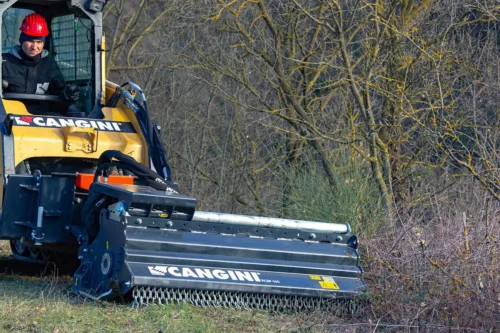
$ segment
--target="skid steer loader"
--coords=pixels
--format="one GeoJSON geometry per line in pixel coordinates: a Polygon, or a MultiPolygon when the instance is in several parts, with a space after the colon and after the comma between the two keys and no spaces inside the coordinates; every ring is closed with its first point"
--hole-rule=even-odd
{"type": "Polygon", "coordinates": [[[18,42],[20,22],[25,15],[36,12],[45,16],[51,31],[44,46],[57,63],[66,81],[80,87],[79,112],[65,112],[66,102],[58,96],[2,92],[0,111],[1,132],[0,198],[1,204],[0,239],[9,240],[14,257],[29,264],[56,262],[63,266],[74,258],[78,265],[71,284],[74,293],[97,300],[117,295],[130,295],[136,304],[179,302],[188,302],[198,305],[277,310],[330,309],[364,294],[366,287],[361,278],[362,270],[357,250],[357,241],[348,224],[305,221],[196,211],[196,199],[177,193],[158,128],[149,119],[146,99],[140,88],[131,82],[120,86],[105,80],[105,39],[102,26],[103,10],[108,0],[0,0],[1,37],[3,53],[18,42]],[[28,106],[31,102],[47,105],[46,113],[30,114],[28,106]]]}

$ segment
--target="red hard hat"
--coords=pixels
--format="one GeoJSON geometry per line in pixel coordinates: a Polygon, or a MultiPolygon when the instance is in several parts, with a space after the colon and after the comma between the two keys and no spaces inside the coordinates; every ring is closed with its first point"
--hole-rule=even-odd
{"type": "Polygon", "coordinates": [[[46,37],[49,33],[48,27],[45,18],[41,15],[37,13],[33,13],[26,16],[23,21],[20,29],[22,32],[30,36],[41,37],[46,37]]]}

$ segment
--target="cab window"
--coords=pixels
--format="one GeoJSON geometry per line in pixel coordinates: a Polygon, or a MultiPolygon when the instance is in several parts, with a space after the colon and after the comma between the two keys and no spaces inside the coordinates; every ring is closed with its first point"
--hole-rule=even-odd
{"type": "Polygon", "coordinates": [[[91,49],[91,19],[78,18],[73,15],[66,15],[53,18],[51,26],[51,36],[53,48],[53,55],[63,75],[66,82],[72,82],[84,80],[89,80],[91,77],[92,62],[91,49]]]}
{"type": "Polygon", "coordinates": [[[14,46],[19,45],[19,39],[21,32],[19,28],[25,16],[35,12],[31,10],[15,8],[12,8],[4,12],[2,20],[2,53],[9,52],[14,46]]]}

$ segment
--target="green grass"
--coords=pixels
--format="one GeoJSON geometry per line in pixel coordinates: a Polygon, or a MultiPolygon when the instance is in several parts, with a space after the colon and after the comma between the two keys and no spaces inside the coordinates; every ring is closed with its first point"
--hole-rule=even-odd
{"type": "MultiPolygon", "coordinates": [[[[0,271],[0,332],[45,332],[52,333],[75,332],[155,332],[236,332],[240,333],[251,332],[323,332],[321,325],[314,329],[306,328],[311,325],[320,324],[328,318],[328,314],[296,315],[286,315],[270,314],[265,312],[228,309],[200,308],[186,304],[156,305],[145,306],[134,309],[130,305],[110,302],[96,302],[73,295],[70,290],[71,276],[28,276],[11,271],[0,271]]],[[[7,243],[0,240],[0,261],[3,263],[11,261],[7,243]]]]}

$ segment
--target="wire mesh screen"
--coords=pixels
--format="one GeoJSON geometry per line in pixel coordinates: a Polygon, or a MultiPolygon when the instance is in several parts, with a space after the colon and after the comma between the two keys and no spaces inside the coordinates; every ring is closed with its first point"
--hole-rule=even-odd
{"type": "Polygon", "coordinates": [[[81,80],[86,80],[90,78],[91,72],[91,55],[90,51],[91,20],[87,19],[77,18],[73,15],[65,15],[53,19],[52,24],[52,38],[54,49],[54,56],[66,81],[81,80]]]}

